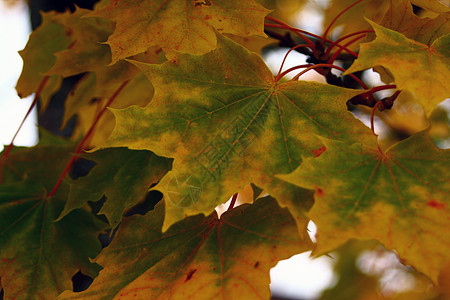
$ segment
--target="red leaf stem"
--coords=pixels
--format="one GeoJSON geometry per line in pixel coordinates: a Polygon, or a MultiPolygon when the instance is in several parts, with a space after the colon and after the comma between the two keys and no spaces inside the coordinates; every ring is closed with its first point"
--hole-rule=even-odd
{"type": "MultiPolygon", "coordinates": [[[[307,68],[295,76],[292,80],[296,80],[305,73],[312,69],[324,67],[337,69],[343,72],[347,71],[343,68],[339,66],[331,64],[325,63],[320,63],[322,64],[318,64],[307,67],[307,68]]],[[[349,74],[350,78],[351,77],[361,85],[364,89],[368,89],[367,85],[360,79],[356,76],[353,74],[349,74]]]]}
{"type": "Polygon", "coordinates": [[[238,194],[237,192],[236,194],[234,194],[232,198],[229,206],[227,210],[228,211],[234,208],[237,198],[238,194]]]}
{"type": "MultiPolygon", "coordinates": [[[[333,63],[340,53],[341,53],[343,49],[341,48],[340,48],[333,54],[327,62],[329,63],[333,63]]],[[[347,47],[355,42],[360,39],[366,36],[366,34],[365,33],[359,36],[358,36],[350,41],[343,46],[346,47],[347,47]]],[[[331,47],[330,45],[329,49],[331,47]]],[[[327,50],[328,52],[328,49],[327,50]]]]}
{"type": "MultiPolygon", "coordinates": [[[[299,30],[295,30],[295,33],[301,37],[310,47],[314,52],[315,49],[315,44],[307,37],[301,32],[299,30]]],[[[266,19],[284,26],[284,27],[281,28],[290,29],[296,29],[289,25],[275,18],[268,16],[266,16],[266,19]]]]}
{"type": "Polygon", "coordinates": [[[383,90],[391,89],[395,89],[397,88],[396,85],[380,85],[382,86],[377,86],[372,88],[368,91],[362,94],[360,95],[364,97],[365,97],[376,92],[383,90]]]}
{"type": "Polygon", "coordinates": [[[324,45],[326,37],[328,34],[330,30],[333,25],[341,15],[345,13],[348,10],[359,3],[363,1],[364,0],[360,0],[356,1],[352,4],[343,10],[334,18],[326,29],[323,35],[323,39],[322,40],[324,45]]]}
{"type": "Polygon", "coordinates": [[[9,145],[7,146],[0,159],[0,183],[4,182],[3,181],[3,169],[4,163],[9,155],[10,151],[12,150],[14,141],[21,129],[26,120],[35,106],[40,95],[40,94],[48,81],[49,77],[50,76],[45,76],[42,80],[38,87],[38,89],[36,90],[34,98],[26,114],[18,128],[11,141],[9,145]]]}
{"type": "MultiPolygon", "coordinates": [[[[300,33],[304,33],[313,37],[320,39],[322,39],[322,37],[318,35],[313,34],[306,31],[284,25],[274,24],[265,23],[264,26],[266,27],[281,28],[289,30],[297,34],[300,33]]],[[[325,41],[331,43],[340,48],[341,48],[350,54],[355,57],[359,57],[357,56],[359,55],[349,49],[331,40],[327,39],[325,39],[325,41]]]]}
{"type": "Polygon", "coordinates": [[[348,34],[340,38],[335,41],[332,41],[331,44],[327,49],[324,56],[326,57],[326,56],[330,55],[331,51],[334,47],[342,41],[353,36],[358,35],[363,33],[367,33],[374,32],[374,30],[363,30],[348,34]]]}
{"type": "Polygon", "coordinates": [[[280,79],[287,74],[293,71],[298,69],[310,67],[314,66],[314,64],[302,64],[304,65],[300,65],[292,67],[288,69],[281,73],[279,77],[280,79]]]}
{"type": "Polygon", "coordinates": [[[294,50],[301,47],[306,47],[309,45],[305,44],[299,44],[301,45],[297,45],[291,48],[285,55],[282,62],[278,72],[275,78],[276,83],[277,82],[282,78],[281,73],[283,67],[286,59],[289,54],[294,50]]]}
{"type": "Polygon", "coordinates": [[[374,134],[375,136],[376,134],[375,135],[374,125],[374,116],[375,112],[379,105],[382,105],[382,102],[380,101],[378,101],[374,106],[372,110],[371,117],[371,129],[374,134]]]}
{"type": "Polygon", "coordinates": [[[68,173],[74,162],[78,157],[77,155],[82,151],[82,148],[93,132],[100,119],[115,99],[126,85],[129,81],[124,81],[121,85],[115,92],[111,97],[107,103],[99,113],[96,117],[93,123],[84,137],[77,146],[74,152],[65,168],[62,173],[54,187],[47,197],[49,198],[53,196],[58,189],[66,175],[68,173]]]}

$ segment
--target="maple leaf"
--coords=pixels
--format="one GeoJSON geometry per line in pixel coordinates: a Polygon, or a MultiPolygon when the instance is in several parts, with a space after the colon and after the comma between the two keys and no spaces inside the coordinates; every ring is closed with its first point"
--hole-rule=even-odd
{"type": "MultiPolygon", "coordinates": [[[[24,49],[19,52],[24,62],[22,72],[16,86],[16,90],[22,99],[37,91],[39,86],[45,77],[44,73],[48,71],[56,62],[55,53],[66,48],[71,44],[72,40],[70,31],[66,31],[64,27],[60,23],[56,17],[58,14],[54,12],[42,13],[42,23],[37,29],[32,32],[24,49]]],[[[50,98],[59,88],[63,79],[59,76],[51,76],[40,94],[40,98],[43,111],[51,99],[50,98]]]]}
{"type": "Polygon", "coordinates": [[[17,182],[0,185],[0,246],[0,275],[5,294],[5,299],[33,299],[54,298],[65,289],[72,288],[72,276],[79,270],[88,275],[95,277],[100,269],[98,265],[91,263],[89,258],[94,257],[99,253],[101,248],[97,236],[105,227],[105,223],[101,222],[88,212],[80,209],[74,211],[59,222],[54,222],[64,204],[64,193],[60,192],[51,199],[46,198],[45,188],[41,185],[30,182],[17,182]]]}
{"type": "Polygon", "coordinates": [[[5,299],[15,298],[20,299],[55,298],[63,290],[72,287],[71,277],[79,270],[86,274],[94,277],[98,274],[99,266],[90,262],[89,258],[95,257],[100,251],[100,244],[96,236],[106,228],[106,224],[84,209],[76,209],[58,222],[54,222],[63,208],[68,195],[68,185],[64,181],[53,197],[47,197],[48,192],[52,189],[70,158],[74,145],[59,139],[49,139],[44,131],[42,140],[38,146],[31,148],[13,148],[5,164],[2,183],[0,189],[0,275],[5,293],[5,299]]]}
{"type": "MultiPolygon", "coordinates": [[[[392,1],[389,9],[380,23],[381,26],[398,32],[404,35],[408,38],[424,44],[429,45],[436,39],[446,34],[450,31],[449,13],[439,15],[435,18],[421,18],[414,14],[411,4],[409,0],[400,0],[396,1],[392,1]]],[[[389,83],[394,81],[393,75],[383,67],[379,66],[374,68],[374,71],[380,74],[382,81],[389,83]]],[[[367,41],[371,41],[375,39],[375,34],[370,34],[367,41]]]]}
{"type": "Polygon", "coordinates": [[[112,63],[147,50],[151,46],[158,46],[163,48],[165,52],[178,51],[193,54],[202,54],[213,50],[216,45],[216,37],[214,29],[220,32],[244,36],[255,35],[265,36],[263,30],[264,16],[270,12],[252,0],[206,0],[202,1],[160,0],[155,1],[141,0],[111,0],[110,5],[102,8],[90,15],[104,17],[116,22],[116,29],[106,42],[111,46],[112,58],[112,63]]]}
{"type": "Polygon", "coordinates": [[[302,187],[315,190],[315,203],[308,215],[318,225],[317,244],[317,253],[324,253],[332,250],[352,238],[365,239],[377,239],[388,248],[396,250],[404,260],[432,278],[436,282],[441,266],[449,259],[450,247],[449,243],[450,233],[447,229],[450,224],[449,200],[450,188],[449,172],[450,150],[441,150],[436,147],[424,131],[398,143],[383,153],[376,148],[360,144],[349,145],[342,142],[329,140],[324,141],[328,150],[317,158],[307,158],[297,170],[288,175],[279,175],[282,179],[302,187]]]}
{"type": "Polygon", "coordinates": [[[82,207],[89,201],[95,202],[101,199],[104,194],[108,199],[103,205],[98,214],[105,214],[114,229],[119,223],[124,210],[134,205],[144,197],[151,185],[157,183],[160,179],[171,167],[171,160],[163,157],[159,157],[149,151],[133,151],[122,148],[110,148],[81,156],[97,163],[87,176],[83,177],[72,182],[68,200],[58,219],[60,219],[76,208],[82,207]]]}
{"type": "Polygon", "coordinates": [[[155,299],[187,299],[191,297],[198,299],[242,299],[269,298],[269,271],[279,260],[287,258],[296,253],[310,249],[311,245],[309,238],[302,240],[298,238],[296,225],[287,209],[280,208],[272,197],[259,198],[253,205],[245,204],[226,212],[219,218],[215,212],[207,217],[200,215],[189,217],[170,227],[165,233],[161,233],[164,211],[164,206],[160,203],[145,216],[136,216],[124,219],[113,241],[96,260],[104,268],[87,291],[79,293],[65,292],[60,296],[64,299],[111,299],[115,297],[122,299],[129,297],[155,299]]]}
{"type": "Polygon", "coordinates": [[[450,74],[450,33],[436,39],[429,45],[412,40],[400,33],[383,27],[373,22],[366,20],[371,24],[375,31],[377,37],[374,41],[361,45],[361,50],[359,56],[352,65],[344,74],[347,74],[377,66],[381,66],[389,70],[395,79],[395,83],[399,89],[404,89],[410,91],[421,105],[428,117],[438,103],[450,96],[450,87],[447,83],[447,79],[450,74]]]}
{"type": "MultiPolygon", "coordinates": [[[[290,173],[300,164],[302,156],[320,155],[324,145],[314,134],[353,141],[362,140],[374,143],[374,137],[371,131],[347,111],[345,101],[362,92],[310,82],[289,82],[277,84],[272,74],[260,57],[228,39],[219,35],[217,49],[203,56],[181,54],[174,60],[158,65],[134,62],[149,78],[156,88],[156,93],[150,104],[146,108],[132,107],[121,110],[112,110],[116,118],[116,126],[110,138],[102,147],[118,147],[125,146],[131,149],[148,149],[161,156],[175,158],[173,168],[156,188],[162,190],[167,200],[165,227],[181,219],[186,215],[211,212],[218,204],[225,202],[235,193],[252,182],[264,189],[281,201],[292,201],[277,194],[279,180],[272,176],[276,173],[290,173]]],[[[299,198],[291,200],[298,204],[299,198]]]]}
{"type": "Polygon", "coordinates": [[[30,180],[43,186],[47,191],[51,190],[62,172],[66,163],[70,160],[71,154],[75,147],[73,144],[59,140],[61,144],[51,145],[40,142],[38,146],[30,148],[22,147],[14,147],[7,159],[4,161],[3,178],[3,182],[8,183],[19,182],[25,180],[30,180]]]}

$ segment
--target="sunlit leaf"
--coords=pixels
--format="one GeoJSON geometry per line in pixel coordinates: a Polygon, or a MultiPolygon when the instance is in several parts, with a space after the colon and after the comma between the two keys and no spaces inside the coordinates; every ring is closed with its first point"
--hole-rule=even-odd
{"type": "Polygon", "coordinates": [[[145,51],[151,46],[158,46],[168,51],[174,50],[194,54],[202,54],[214,49],[216,44],[216,37],[214,29],[222,33],[229,33],[243,36],[256,35],[265,36],[263,32],[263,22],[265,15],[270,12],[252,0],[218,0],[214,1],[204,0],[187,1],[175,0],[166,1],[160,0],[155,1],[141,0],[111,0],[110,5],[91,15],[104,17],[116,22],[116,29],[106,42],[111,46],[113,63],[119,60],[145,51]]]}
{"type": "Polygon", "coordinates": [[[377,37],[373,42],[361,45],[361,50],[358,58],[354,63],[345,73],[350,73],[366,69],[377,66],[381,66],[389,70],[393,76],[396,84],[399,89],[405,89],[413,93],[416,99],[423,107],[426,114],[429,115],[436,105],[445,99],[450,96],[450,85],[448,85],[448,78],[450,74],[450,33],[436,39],[430,44],[424,44],[413,40],[406,37],[400,33],[383,27],[373,22],[369,21],[375,30],[377,37]]]}
{"type": "Polygon", "coordinates": [[[449,174],[450,150],[442,150],[437,148],[428,137],[426,132],[422,132],[397,144],[383,153],[377,149],[360,144],[348,145],[339,141],[326,140],[327,151],[318,158],[307,158],[293,174],[278,176],[285,180],[303,187],[315,190],[315,204],[308,214],[318,227],[317,242],[317,252],[322,253],[330,251],[352,238],[363,239],[377,239],[389,249],[395,249],[404,261],[431,277],[435,282],[443,264],[450,259],[450,232],[444,229],[450,226],[450,182],[449,174]]]}
{"type": "Polygon", "coordinates": [[[351,97],[361,92],[310,82],[295,82],[277,83],[261,58],[224,37],[219,37],[218,48],[203,56],[179,55],[176,59],[160,65],[153,65],[134,62],[150,79],[157,88],[155,97],[146,108],[132,107],[121,110],[112,110],[116,118],[116,127],[110,138],[102,147],[116,147],[125,146],[131,149],[148,149],[161,156],[176,158],[172,169],[156,188],[165,194],[167,201],[165,227],[181,219],[186,215],[209,213],[219,204],[225,202],[235,193],[251,182],[264,189],[277,198],[284,207],[290,201],[298,202],[300,198],[289,199],[286,195],[293,192],[282,188],[273,174],[278,173],[290,173],[300,164],[302,157],[317,156],[324,150],[322,142],[315,135],[351,141],[364,140],[369,144],[375,141],[371,131],[347,111],[345,103],[351,97]]]}

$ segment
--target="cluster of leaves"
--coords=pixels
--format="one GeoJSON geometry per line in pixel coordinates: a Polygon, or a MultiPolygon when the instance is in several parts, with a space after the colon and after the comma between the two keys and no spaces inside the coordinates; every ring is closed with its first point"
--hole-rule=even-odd
{"type": "Polygon", "coordinates": [[[311,249],[317,255],[328,253],[352,239],[375,240],[396,251],[404,263],[427,275],[436,285],[450,261],[450,211],[449,150],[438,149],[430,137],[436,106],[450,95],[447,79],[450,75],[450,9],[435,0],[333,1],[325,13],[332,21],[321,36],[292,27],[280,19],[287,18],[269,1],[231,0],[156,1],[152,0],[103,0],[92,11],[78,8],[73,12],[42,14],[43,24],[32,33],[25,49],[20,52],[25,64],[16,89],[22,98],[34,93],[44,111],[65,76],[84,75],[65,100],[63,125],[76,115],[77,124],[72,140],[64,141],[44,133],[38,145],[32,148],[6,147],[0,162],[0,277],[5,299],[61,298],[66,299],[158,298],[247,299],[270,297],[269,270],[280,260],[311,249]],[[426,130],[408,129],[408,138],[396,142],[380,141],[374,133],[374,113],[388,125],[397,123],[387,111],[412,102],[423,107],[423,117],[407,113],[406,119],[424,118],[426,130]],[[272,74],[258,53],[266,47],[288,47],[308,56],[308,63],[272,74]],[[124,217],[124,213],[156,189],[164,194],[163,200],[144,216],[124,217]],[[79,271],[94,278],[92,285],[81,293],[72,292],[71,277],[79,271]],[[387,85],[368,88],[359,75],[372,67],[387,85]],[[89,160],[96,165],[83,176],[73,179],[69,173],[77,160],[89,160]],[[324,77],[328,84],[302,81],[299,77],[312,69],[324,77]],[[97,236],[106,230],[117,230],[111,244],[102,250],[97,236]],[[318,225],[317,243],[312,243],[306,229],[310,219],[318,225]],[[372,117],[372,131],[348,110],[355,110],[372,117]],[[249,203],[234,207],[237,194],[250,189],[249,203]],[[214,208],[233,197],[228,210],[219,217],[214,208]],[[329,39],[331,24],[340,25],[341,37],[329,39]],[[373,93],[393,88],[392,96],[379,99],[373,93]],[[88,203],[103,201],[99,211],[93,211],[88,203]],[[414,15],[412,4],[427,16],[414,15]],[[290,80],[283,79],[288,73],[300,72],[290,80]],[[337,76],[331,69],[346,71],[337,76]]]}

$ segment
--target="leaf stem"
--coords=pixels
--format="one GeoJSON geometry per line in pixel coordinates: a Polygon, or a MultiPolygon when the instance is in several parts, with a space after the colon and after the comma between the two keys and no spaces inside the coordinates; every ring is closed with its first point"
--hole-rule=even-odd
{"type": "Polygon", "coordinates": [[[375,112],[379,105],[382,105],[382,101],[378,101],[374,106],[372,110],[371,117],[371,129],[375,136],[376,136],[374,128],[374,116],[375,112]]]}
{"type": "Polygon", "coordinates": [[[268,16],[266,16],[266,19],[279,24],[283,26],[282,28],[289,29],[289,30],[294,29],[294,32],[302,38],[310,47],[314,52],[315,50],[315,44],[299,30],[298,30],[283,22],[275,18],[268,16]]]}
{"type": "Polygon", "coordinates": [[[353,36],[358,35],[363,33],[367,33],[374,32],[374,30],[360,30],[362,31],[353,32],[355,33],[348,34],[340,38],[335,41],[331,42],[331,44],[327,49],[325,53],[325,56],[330,55],[332,48],[341,42],[342,41],[353,36]]]}
{"type": "Polygon", "coordinates": [[[238,194],[237,192],[236,194],[234,194],[232,198],[229,206],[227,210],[228,211],[234,208],[237,198],[238,194]]]}
{"type": "Polygon", "coordinates": [[[26,120],[35,106],[40,95],[47,82],[48,82],[49,76],[45,76],[42,80],[38,87],[38,89],[36,90],[34,98],[26,114],[14,135],[9,145],[7,146],[0,159],[0,183],[4,182],[3,181],[3,167],[4,163],[13,147],[14,141],[24,124],[26,120]]]}
{"type": "Polygon", "coordinates": [[[376,92],[388,89],[395,89],[396,87],[396,85],[380,85],[382,86],[377,86],[372,88],[368,91],[360,95],[363,96],[367,96],[376,92]]]}
{"type": "MultiPolygon", "coordinates": [[[[328,63],[333,63],[340,53],[342,52],[343,48],[340,48],[332,55],[328,61],[328,63]]],[[[366,34],[361,34],[363,35],[358,36],[350,41],[343,46],[346,47],[347,47],[355,42],[360,39],[366,36],[366,34]]],[[[328,49],[332,47],[331,45],[327,50],[328,53],[328,49]]]]}
{"type": "Polygon", "coordinates": [[[293,47],[291,47],[291,48],[285,55],[282,62],[278,72],[275,78],[275,81],[277,82],[284,76],[280,76],[281,74],[281,72],[288,55],[294,50],[302,47],[306,47],[309,45],[305,44],[299,44],[301,45],[297,45],[293,47]]]}
{"type": "MultiPolygon", "coordinates": [[[[264,26],[267,27],[280,28],[289,30],[297,34],[300,32],[300,33],[304,33],[311,36],[316,38],[322,40],[322,37],[318,35],[310,33],[306,31],[291,27],[283,26],[285,25],[273,24],[265,23],[264,26]]],[[[344,50],[354,57],[358,57],[358,54],[357,54],[349,49],[331,40],[327,39],[324,40],[327,42],[333,44],[333,45],[343,49],[344,50]]],[[[276,37],[274,37],[278,39],[280,38],[276,37]]]]}
{"type": "Polygon", "coordinates": [[[115,99],[126,85],[129,81],[124,81],[121,85],[115,92],[103,108],[96,117],[93,123],[84,137],[79,143],[76,148],[68,163],[63,171],[54,187],[47,197],[48,198],[52,197],[56,192],[60,186],[67,173],[68,173],[74,162],[78,157],[77,155],[82,151],[82,148],[87,140],[89,139],[100,119],[115,99]]]}

